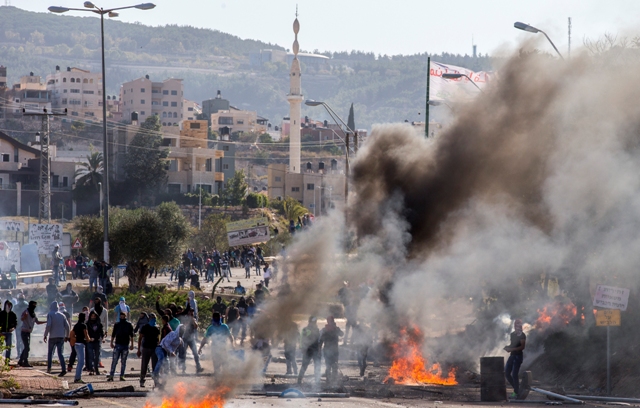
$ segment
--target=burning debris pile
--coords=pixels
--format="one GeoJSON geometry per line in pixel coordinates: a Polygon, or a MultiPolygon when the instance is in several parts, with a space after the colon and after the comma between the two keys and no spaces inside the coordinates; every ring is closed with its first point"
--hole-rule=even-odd
{"type": "Polygon", "coordinates": [[[443,375],[443,371],[439,363],[434,363],[427,369],[428,361],[423,357],[422,348],[423,334],[416,326],[402,329],[400,333],[399,338],[393,346],[393,362],[385,382],[392,382],[397,384],[412,385],[422,384],[451,385],[456,385],[456,368],[451,368],[446,376],[443,375]]]}
{"type": "Polygon", "coordinates": [[[159,405],[155,405],[148,400],[143,408],[223,408],[230,394],[231,389],[225,386],[221,386],[213,389],[200,385],[190,383],[186,384],[182,382],[178,382],[174,387],[173,391],[169,394],[162,396],[162,401],[159,405]]]}

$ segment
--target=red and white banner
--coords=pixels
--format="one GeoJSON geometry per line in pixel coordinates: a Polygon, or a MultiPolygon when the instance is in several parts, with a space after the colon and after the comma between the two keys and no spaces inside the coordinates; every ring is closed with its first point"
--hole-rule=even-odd
{"type": "Polygon", "coordinates": [[[495,79],[494,73],[489,71],[481,71],[477,72],[461,67],[431,61],[430,66],[430,91],[429,100],[438,101],[462,101],[470,99],[476,96],[481,92],[478,88],[483,89],[491,80],[495,79]],[[474,86],[468,78],[463,76],[456,79],[446,79],[441,76],[446,73],[457,74],[462,74],[468,76],[478,87],[474,86]]]}

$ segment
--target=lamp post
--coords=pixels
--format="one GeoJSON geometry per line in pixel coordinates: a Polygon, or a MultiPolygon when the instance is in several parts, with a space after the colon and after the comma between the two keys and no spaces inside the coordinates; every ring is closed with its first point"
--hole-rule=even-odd
{"type": "Polygon", "coordinates": [[[533,33],[542,33],[547,39],[561,59],[564,60],[564,58],[559,51],[548,35],[543,31],[539,29],[525,23],[519,22],[515,22],[514,24],[514,28],[533,33]]]}
{"type": "Polygon", "coordinates": [[[105,262],[109,263],[109,162],[107,138],[107,119],[105,59],[104,32],[104,15],[107,14],[111,18],[119,16],[116,10],[120,10],[134,8],[142,10],[149,10],[155,8],[155,4],[151,3],[143,3],[136,5],[107,9],[98,7],[90,1],[84,1],[84,9],[78,8],[71,8],[56,6],[52,6],[47,9],[54,13],[64,13],[70,11],[79,11],[92,12],[100,15],[101,31],[101,53],[102,75],[102,95],[103,117],[103,156],[104,192],[103,205],[104,237],[103,258],[105,262]]]}
{"type": "Polygon", "coordinates": [[[458,79],[462,77],[466,77],[480,92],[484,92],[482,90],[468,75],[460,73],[446,73],[442,74],[442,79],[458,79]]]}
{"type": "MultiPolygon", "coordinates": [[[[327,103],[320,101],[310,100],[306,100],[304,104],[311,107],[322,105],[326,110],[335,122],[339,127],[344,126],[346,129],[346,131],[352,133],[357,137],[354,130],[349,127],[335,112],[327,103]]],[[[352,150],[355,154],[355,150],[351,149],[348,142],[344,139],[334,132],[343,143],[345,143],[345,158],[346,162],[345,169],[346,176],[345,183],[345,204],[347,203],[348,195],[348,181],[350,165],[349,160],[349,150],[352,150]]],[[[347,132],[347,137],[349,137],[347,132]]]]}
{"type": "Polygon", "coordinates": [[[100,201],[99,205],[100,211],[99,211],[101,218],[103,215],[103,207],[102,209],[103,201],[103,194],[102,183],[98,181],[100,201]]]}

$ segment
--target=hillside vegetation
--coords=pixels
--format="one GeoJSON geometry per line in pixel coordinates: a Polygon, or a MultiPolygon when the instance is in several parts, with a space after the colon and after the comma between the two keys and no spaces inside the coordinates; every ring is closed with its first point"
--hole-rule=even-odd
{"type": "MultiPolygon", "coordinates": [[[[248,54],[265,48],[284,49],[280,46],[253,40],[247,40],[215,30],[173,25],[154,27],[105,19],[105,40],[107,67],[107,94],[118,95],[120,83],[148,74],[156,81],[175,76],[184,79],[185,97],[199,102],[214,97],[218,88],[234,106],[257,111],[277,126],[283,116],[287,116],[288,68],[284,63],[267,63],[260,67],[250,67],[248,54]]],[[[426,87],[426,64],[428,53],[406,56],[384,56],[354,51],[350,53],[321,52],[332,58],[326,69],[316,70],[303,66],[303,92],[306,98],[326,101],[340,114],[345,116],[351,103],[355,103],[357,128],[368,128],[373,123],[423,119],[426,87]]],[[[17,7],[0,7],[0,64],[8,67],[8,83],[16,83],[20,76],[32,72],[43,77],[54,71],[55,66],[75,66],[96,71],[100,69],[100,26],[96,18],[28,12],[17,7]]],[[[491,69],[492,61],[486,54],[476,57],[443,54],[431,56],[435,60],[477,70],[491,69]]],[[[328,119],[323,109],[304,107],[303,114],[320,119],[328,119]]]]}

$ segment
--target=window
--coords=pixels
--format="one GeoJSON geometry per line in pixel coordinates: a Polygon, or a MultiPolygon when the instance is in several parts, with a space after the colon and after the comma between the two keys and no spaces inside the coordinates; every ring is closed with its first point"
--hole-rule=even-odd
{"type": "Polygon", "coordinates": [[[145,111],[141,111],[140,114],[142,115],[146,115],[146,112],[145,111]]]}
{"type": "Polygon", "coordinates": [[[220,117],[219,120],[219,124],[222,125],[233,125],[233,118],[231,117],[220,117]]]}
{"type": "Polygon", "coordinates": [[[300,191],[300,187],[292,187],[291,190],[293,192],[298,192],[300,191]]]}
{"type": "Polygon", "coordinates": [[[65,89],[64,88],[63,93],[68,93],[68,91],[69,90],[65,89]]]}
{"type": "Polygon", "coordinates": [[[16,146],[14,149],[14,162],[19,162],[19,150],[16,146]]]}
{"type": "Polygon", "coordinates": [[[223,164],[223,170],[228,170],[229,168],[229,164],[223,164]]]}
{"type": "Polygon", "coordinates": [[[70,89],[70,93],[80,93],[80,89],[70,89]]]}
{"type": "Polygon", "coordinates": [[[190,129],[200,129],[200,123],[196,122],[194,123],[190,123],[190,129]]]}
{"type": "Polygon", "coordinates": [[[166,112],[162,112],[162,117],[165,118],[167,117],[167,113],[166,112]]]}
{"type": "Polygon", "coordinates": [[[64,98],[61,100],[61,104],[64,105],[68,104],[67,103],[67,99],[65,98],[64,98]]]}
{"type": "Polygon", "coordinates": [[[171,102],[171,107],[177,107],[177,102],[171,102]]]}
{"type": "Polygon", "coordinates": [[[76,83],[80,83],[80,81],[81,83],[80,78],[76,78],[76,83]]]}
{"type": "Polygon", "coordinates": [[[162,122],[162,126],[166,126],[166,122],[162,122]]]}
{"type": "Polygon", "coordinates": [[[230,146],[227,145],[223,146],[223,151],[229,151],[229,147],[230,146]]]}
{"type": "Polygon", "coordinates": [[[244,124],[244,121],[242,120],[237,120],[236,124],[240,125],[244,124]]]}
{"type": "Polygon", "coordinates": [[[177,165],[177,160],[175,159],[171,159],[170,161],[169,159],[169,164],[168,171],[170,171],[174,172],[178,170],[177,165]]]}
{"type": "Polygon", "coordinates": [[[95,80],[91,79],[90,78],[89,83],[93,84],[95,82],[93,81],[95,80]]]}
{"type": "Polygon", "coordinates": [[[143,98],[141,101],[141,104],[145,104],[145,100],[143,98]]]}
{"type": "Polygon", "coordinates": [[[312,183],[307,183],[307,190],[313,190],[315,189],[315,185],[312,183]]]}
{"type": "Polygon", "coordinates": [[[65,83],[67,82],[67,79],[65,78],[64,77],[62,82],[65,83]]]}
{"type": "Polygon", "coordinates": [[[205,167],[205,171],[210,172],[212,171],[212,159],[210,158],[206,160],[205,167]]]}
{"type": "Polygon", "coordinates": [[[10,154],[2,154],[1,159],[2,157],[2,162],[10,162],[10,154]]]}
{"type": "Polygon", "coordinates": [[[81,105],[81,101],[76,99],[70,99],[69,102],[70,105],[81,105]]]}
{"type": "Polygon", "coordinates": [[[51,182],[53,187],[59,187],[59,176],[55,175],[52,176],[52,180],[51,182]]]}
{"type": "Polygon", "coordinates": [[[177,112],[173,112],[173,118],[177,118],[177,112]]]}
{"type": "Polygon", "coordinates": [[[72,111],[71,114],[73,116],[79,116],[78,112],[76,111],[72,111]]]}
{"type": "Polygon", "coordinates": [[[89,117],[93,117],[94,116],[94,112],[85,112],[85,116],[89,117]]]}
{"type": "Polygon", "coordinates": [[[84,80],[83,78],[83,83],[88,83],[88,79],[86,77],[84,80]]]}
{"type": "Polygon", "coordinates": [[[162,104],[162,106],[168,107],[168,101],[163,101],[162,104]]]}
{"type": "Polygon", "coordinates": [[[157,101],[152,101],[152,106],[160,106],[160,103],[157,101]]]}
{"type": "Polygon", "coordinates": [[[276,182],[281,182],[282,180],[283,179],[279,176],[276,176],[275,179],[276,182]]]}
{"type": "Polygon", "coordinates": [[[164,95],[168,95],[168,93],[169,95],[168,90],[163,90],[162,93],[164,95]]]}
{"type": "Polygon", "coordinates": [[[193,110],[193,107],[188,107],[187,111],[188,110],[190,112],[194,111],[193,110]]]}
{"type": "Polygon", "coordinates": [[[83,90],[83,94],[94,94],[94,91],[90,90],[83,90]]]}
{"type": "Polygon", "coordinates": [[[75,83],[75,79],[74,78],[70,78],[70,82],[73,83],[75,83]]]}
{"type": "Polygon", "coordinates": [[[172,90],[171,93],[171,95],[177,95],[177,91],[176,90],[172,90]]]}
{"type": "Polygon", "coordinates": [[[62,187],[68,187],[68,178],[67,176],[63,176],[62,187]]]}
{"type": "Polygon", "coordinates": [[[179,194],[181,191],[181,184],[169,184],[167,185],[168,189],[168,193],[175,194],[179,194]]]}
{"type": "Polygon", "coordinates": [[[141,93],[145,93],[145,88],[141,88],[140,91],[141,93]]]}

